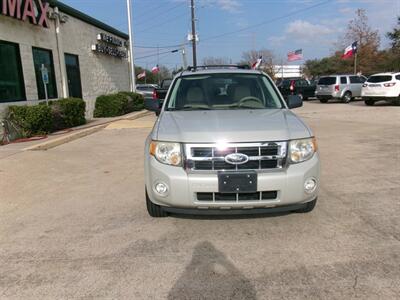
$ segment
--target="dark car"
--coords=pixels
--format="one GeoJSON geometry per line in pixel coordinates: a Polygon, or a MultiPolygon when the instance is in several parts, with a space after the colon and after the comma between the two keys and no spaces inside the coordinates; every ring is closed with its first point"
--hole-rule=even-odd
{"type": "Polygon", "coordinates": [[[311,83],[307,80],[299,78],[300,79],[286,79],[282,80],[278,86],[278,87],[281,93],[285,99],[290,95],[297,95],[304,100],[306,100],[311,97],[315,96],[316,85],[311,83]]]}

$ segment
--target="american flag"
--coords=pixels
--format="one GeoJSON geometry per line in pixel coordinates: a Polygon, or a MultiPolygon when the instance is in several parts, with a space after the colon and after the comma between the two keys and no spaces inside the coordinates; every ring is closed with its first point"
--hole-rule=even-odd
{"type": "Polygon", "coordinates": [[[299,49],[292,52],[287,53],[288,61],[292,61],[301,60],[303,59],[302,49],[299,49]]]}
{"type": "Polygon", "coordinates": [[[146,73],[144,70],[143,72],[138,74],[137,77],[138,79],[145,78],[146,77],[146,73]]]}

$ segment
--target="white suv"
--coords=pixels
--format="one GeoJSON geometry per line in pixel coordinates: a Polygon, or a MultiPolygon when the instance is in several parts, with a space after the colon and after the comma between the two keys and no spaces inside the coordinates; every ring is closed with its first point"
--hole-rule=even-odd
{"type": "Polygon", "coordinates": [[[370,76],[363,86],[362,89],[362,97],[366,105],[372,105],[376,102],[382,100],[396,104],[400,106],[400,72],[395,73],[381,73],[370,76]]]}

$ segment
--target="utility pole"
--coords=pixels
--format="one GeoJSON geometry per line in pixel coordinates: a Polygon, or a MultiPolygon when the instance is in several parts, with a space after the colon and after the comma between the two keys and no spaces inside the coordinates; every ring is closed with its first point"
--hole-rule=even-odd
{"type": "Polygon", "coordinates": [[[197,66],[197,62],[196,43],[196,38],[195,17],[195,13],[194,0],[191,0],[191,13],[192,31],[192,41],[193,59],[193,66],[195,70],[197,66]]]}
{"type": "Polygon", "coordinates": [[[132,17],[131,12],[131,0],[127,0],[127,8],[128,20],[129,40],[129,50],[130,56],[129,54],[130,62],[130,68],[131,86],[131,90],[132,92],[136,92],[136,80],[134,64],[134,60],[133,47],[134,49],[133,42],[133,34],[131,20],[132,17]]]}

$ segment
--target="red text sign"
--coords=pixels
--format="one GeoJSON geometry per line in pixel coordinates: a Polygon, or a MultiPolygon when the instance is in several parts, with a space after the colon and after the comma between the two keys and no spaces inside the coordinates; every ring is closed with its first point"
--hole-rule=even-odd
{"type": "Polygon", "coordinates": [[[45,2],[44,3],[40,0],[37,1],[33,0],[2,0],[2,5],[1,14],[12,17],[23,21],[27,20],[33,24],[42,26],[48,28],[49,26],[47,16],[47,12],[49,8],[49,3],[45,2]]]}

